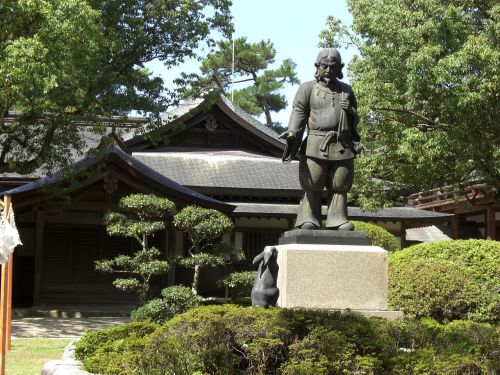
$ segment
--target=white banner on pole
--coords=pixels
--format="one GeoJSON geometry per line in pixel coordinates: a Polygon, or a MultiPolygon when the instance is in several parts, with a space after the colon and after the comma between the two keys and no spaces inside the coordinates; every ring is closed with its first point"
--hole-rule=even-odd
{"type": "Polygon", "coordinates": [[[4,221],[4,215],[2,214],[0,221],[0,264],[6,263],[8,260],[9,254],[13,252],[15,247],[22,244],[15,222],[14,212],[11,203],[10,207],[3,208],[8,210],[7,216],[4,221]]]}

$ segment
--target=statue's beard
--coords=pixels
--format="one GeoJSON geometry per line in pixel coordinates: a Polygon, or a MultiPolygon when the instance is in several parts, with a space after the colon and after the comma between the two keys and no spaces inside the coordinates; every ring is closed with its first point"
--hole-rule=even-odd
{"type": "Polygon", "coordinates": [[[320,81],[323,82],[328,85],[333,83],[336,82],[337,76],[333,74],[328,74],[328,72],[324,71],[320,70],[322,69],[317,69],[316,74],[315,72],[315,77],[318,82],[320,81]]]}
{"type": "Polygon", "coordinates": [[[335,77],[330,75],[326,73],[325,73],[321,75],[320,76],[320,81],[322,81],[328,85],[329,84],[334,82],[335,81],[335,77]]]}

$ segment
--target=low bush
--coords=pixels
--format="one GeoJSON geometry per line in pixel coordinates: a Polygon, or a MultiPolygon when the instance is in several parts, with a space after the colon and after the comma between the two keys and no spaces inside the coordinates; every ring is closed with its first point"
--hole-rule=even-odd
{"type": "Polygon", "coordinates": [[[161,293],[162,298],[152,299],[132,312],[131,317],[132,321],[145,321],[149,320],[158,324],[162,324],[176,315],[184,312],[190,309],[198,307],[200,305],[202,298],[196,295],[194,295],[191,289],[183,286],[174,286],[163,289],[161,293]]]}
{"type": "Polygon", "coordinates": [[[256,274],[256,271],[243,271],[241,272],[234,272],[228,275],[222,279],[217,282],[218,286],[225,287],[229,288],[231,292],[231,297],[234,298],[249,296],[251,292],[256,274]]]}
{"type": "Polygon", "coordinates": [[[445,326],[433,320],[404,319],[392,322],[377,318],[369,319],[354,315],[335,312],[303,310],[247,308],[230,305],[201,307],[176,316],[147,337],[123,340],[119,345],[115,344],[116,350],[101,350],[102,340],[95,351],[76,351],[88,370],[90,363],[94,372],[110,374],[146,374],[150,375],[169,374],[298,374],[451,374],[462,373],[487,374],[500,373],[500,363],[498,343],[500,336],[498,327],[466,321],[454,322],[445,326]]]}
{"type": "Polygon", "coordinates": [[[365,232],[372,241],[372,246],[379,246],[389,252],[394,252],[400,250],[400,243],[397,237],[396,237],[383,228],[377,225],[364,222],[357,221],[353,221],[354,227],[355,230],[365,232]]]}
{"type": "Polygon", "coordinates": [[[430,317],[442,322],[458,319],[465,319],[481,322],[499,323],[500,317],[500,297],[499,293],[500,277],[500,268],[497,263],[500,258],[500,243],[496,241],[474,240],[457,240],[416,245],[390,255],[389,268],[389,303],[391,308],[404,311],[408,315],[416,317],[430,317]]]}
{"type": "Polygon", "coordinates": [[[85,359],[85,369],[93,373],[112,374],[120,373],[122,366],[126,363],[127,366],[135,366],[142,353],[142,349],[146,346],[145,341],[159,326],[149,322],[135,322],[130,324],[116,326],[97,331],[89,332],[83,335],[81,339],[77,341],[75,348],[75,356],[79,359],[85,359]]]}

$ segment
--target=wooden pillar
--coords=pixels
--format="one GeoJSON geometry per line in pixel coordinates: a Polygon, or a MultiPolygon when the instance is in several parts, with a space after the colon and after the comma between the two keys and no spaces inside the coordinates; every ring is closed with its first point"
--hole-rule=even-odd
{"type": "Polygon", "coordinates": [[[43,241],[45,221],[45,216],[43,211],[37,209],[36,213],[35,246],[35,254],[34,277],[34,289],[33,306],[39,306],[40,304],[41,287],[43,267],[43,241]]]}
{"type": "Polygon", "coordinates": [[[405,248],[407,247],[406,234],[406,223],[403,221],[401,221],[401,227],[400,231],[401,235],[401,249],[405,248]]]}
{"type": "Polygon", "coordinates": [[[491,204],[487,206],[486,219],[486,239],[489,240],[496,240],[496,211],[495,207],[491,204]]]}
{"type": "Polygon", "coordinates": [[[459,238],[459,215],[455,213],[451,220],[452,230],[452,238],[456,240],[457,239],[459,238]]]}

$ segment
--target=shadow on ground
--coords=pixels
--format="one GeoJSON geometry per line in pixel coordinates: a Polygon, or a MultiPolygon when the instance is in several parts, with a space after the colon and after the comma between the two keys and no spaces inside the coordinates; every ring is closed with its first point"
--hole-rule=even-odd
{"type": "Polygon", "coordinates": [[[12,338],[27,338],[31,337],[46,338],[74,338],[79,337],[85,332],[91,330],[95,330],[129,322],[131,319],[124,317],[104,317],[82,318],[59,318],[37,317],[29,317],[31,318],[12,319],[12,338]]]}

